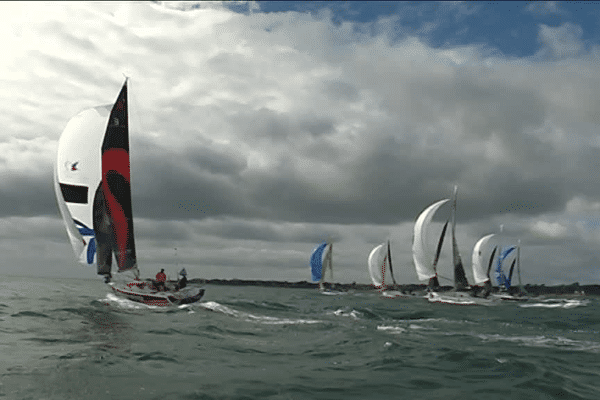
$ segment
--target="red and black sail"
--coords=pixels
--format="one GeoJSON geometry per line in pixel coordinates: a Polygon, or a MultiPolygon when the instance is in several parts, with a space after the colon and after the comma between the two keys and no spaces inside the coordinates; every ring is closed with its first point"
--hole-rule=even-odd
{"type": "Polygon", "coordinates": [[[136,268],[136,260],[131,197],[127,95],[127,83],[126,81],[111,111],[101,149],[101,159],[102,179],[95,196],[94,219],[94,229],[97,233],[98,245],[98,274],[110,274],[112,256],[114,252],[119,271],[123,271],[136,268]]]}

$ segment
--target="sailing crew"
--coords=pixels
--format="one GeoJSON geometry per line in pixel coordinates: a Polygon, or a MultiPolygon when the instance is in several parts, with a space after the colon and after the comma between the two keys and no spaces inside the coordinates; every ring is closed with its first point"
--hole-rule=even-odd
{"type": "Polygon", "coordinates": [[[184,267],[179,273],[182,277],[181,278],[178,282],[177,285],[177,289],[181,289],[187,286],[187,272],[184,267]]]}
{"type": "Polygon", "coordinates": [[[158,291],[161,291],[161,287],[163,291],[166,291],[165,283],[166,281],[166,276],[164,272],[164,269],[161,269],[159,273],[158,272],[155,278],[155,285],[158,291]]]}

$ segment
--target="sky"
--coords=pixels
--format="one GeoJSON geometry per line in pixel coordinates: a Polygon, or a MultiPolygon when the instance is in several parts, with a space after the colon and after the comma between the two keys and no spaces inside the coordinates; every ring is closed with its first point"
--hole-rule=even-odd
{"type": "MultiPolygon", "coordinates": [[[[334,281],[369,283],[366,260],[372,248],[389,239],[398,283],[419,283],[411,257],[414,220],[430,204],[451,196],[454,184],[458,186],[456,235],[468,278],[472,283],[471,252],[479,237],[497,232],[496,245],[521,245],[521,277],[524,284],[599,284],[600,208],[600,29],[600,3],[588,2],[0,2],[0,10],[0,202],[0,270],[3,274],[96,279],[95,268],[76,263],[55,199],[52,180],[58,139],[70,118],[86,108],[114,102],[127,75],[129,84],[132,198],[138,262],[142,275],[151,277],[163,267],[171,279],[184,265],[190,278],[308,281],[310,251],[323,240],[333,240],[334,281]]],[[[439,265],[440,276],[452,277],[450,246],[445,245],[439,265]]],[[[437,212],[432,232],[439,232],[451,211],[447,204],[437,212]]]]}

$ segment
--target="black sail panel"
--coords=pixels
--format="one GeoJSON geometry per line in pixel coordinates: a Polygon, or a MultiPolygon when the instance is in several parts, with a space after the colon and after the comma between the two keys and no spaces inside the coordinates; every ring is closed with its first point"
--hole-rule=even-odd
{"type": "Polygon", "coordinates": [[[96,239],[97,265],[97,273],[100,275],[110,276],[111,274],[113,248],[114,246],[112,228],[106,208],[102,187],[102,183],[101,182],[95,193],[93,209],[93,227],[96,239]]]}

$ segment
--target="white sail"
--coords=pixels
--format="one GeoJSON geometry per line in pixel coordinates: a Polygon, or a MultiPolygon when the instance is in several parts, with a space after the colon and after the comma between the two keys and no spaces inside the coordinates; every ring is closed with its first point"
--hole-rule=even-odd
{"type": "Polygon", "coordinates": [[[374,248],[371,252],[368,258],[368,269],[373,285],[377,287],[382,287],[384,282],[385,270],[385,263],[387,256],[387,249],[385,246],[386,243],[382,243],[374,248]]]}
{"type": "Polygon", "coordinates": [[[54,173],[54,184],[58,205],[71,243],[76,256],[79,261],[86,264],[94,264],[96,259],[93,226],[93,205],[94,195],[101,180],[101,171],[100,150],[108,122],[111,106],[103,106],[84,110],[69,121],[60,138],[58,144],[57,158],[54,173]]]}
{"type": "Polygon", "coordinates": [[[488,260],[483,257],[488,255],[487,249],[487,245],[491,238],[495,236],[495,234],[490,234],[483,237],[475,244],[473,251],[472,258],[472,267],[475,284],[480,284],[490,279],[488,276],[488,260]]]}
{"type": "Polygon", "coordinates": [[[443,199],[431,205],[422,212],[417,219],[414,226],[414,233],[412,250],[413,252],[413,258],[419,280],[427,280],[436,276],[436,273],[433,265],[434,259],[434,252],[429,248],[428,231],[429,225],[436,211],[444,204],[450,200],[448,199],[443,199]]]}
{"type": "Polygon", "coordinates": [[[324,282],[326,278],[326,272],[329,271],[330,279],[331,282],[333,282],[333,277],[332,254],[332,245],[333,244],[329,243],[324,250],[323,255],[323,261],[322,265],[323,265],[321,282],[324,282]]]}

